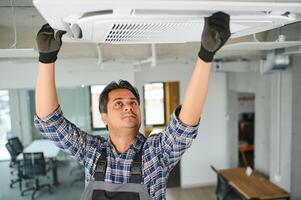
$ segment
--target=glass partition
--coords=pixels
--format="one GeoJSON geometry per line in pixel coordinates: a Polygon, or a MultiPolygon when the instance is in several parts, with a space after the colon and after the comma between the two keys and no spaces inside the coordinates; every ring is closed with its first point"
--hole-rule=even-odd
{"type": "Polygon", "coordinates": [[[11,131],[11,119],[10,115],[9,98],[9,94],[8,90],[0,90],[0,160],[6,160],[10,159],[10,156],[7,150],[6,149],[5,145],[7,141],[7,139],[11,131]]]}

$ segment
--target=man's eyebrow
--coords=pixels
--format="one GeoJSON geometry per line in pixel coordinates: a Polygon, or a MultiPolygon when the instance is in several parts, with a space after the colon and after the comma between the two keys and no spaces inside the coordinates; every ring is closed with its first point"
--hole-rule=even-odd
{"type": "Polygon", "coordinates": [[[131,97],[130,100],[134,100],[137,101],[137,98],[135,97],[131,97]]]}
{"type": "MultiPolygon", "coordinates": [[[[127,98],[122,97],[118,97],[114,99],[113,98],[113,102],[119,100],[127,99],[127,98]]],[[[128,99],[132,100],[138,101],[136,97],[131,97],[128,99]]]]}
{"type": "Polygon", "coordinates": [[[124,98],[120,97],[116,97],[118,98],[113,99],[113,102],[118,100],[122,100],[124,98]]]}

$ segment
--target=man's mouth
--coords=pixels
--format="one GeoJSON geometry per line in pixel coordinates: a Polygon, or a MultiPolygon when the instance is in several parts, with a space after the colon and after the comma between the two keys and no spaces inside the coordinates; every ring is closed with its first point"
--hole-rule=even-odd
{"type": "Polygon", "coordinates": [[[132,114],[127,114],[122,116],[123,120],[125,118],[136,118],[136,116],[132,114]]]}

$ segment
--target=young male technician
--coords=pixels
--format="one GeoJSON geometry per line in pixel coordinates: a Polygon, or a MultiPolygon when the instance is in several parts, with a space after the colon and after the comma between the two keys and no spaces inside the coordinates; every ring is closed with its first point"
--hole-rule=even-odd
{"type": "Polygon", "coordinates": [[[102,119],[107,126],[109,137],[108,141],[88,134],[78,128],[64,117],[58,102],[55,83],[55,62],[62,43],[61,38],[63,31],[54,32],[48,24],[44,25],[37,35],[37,43],[40,54],[38,75],[36,85],[36,108],[35,125],[45,137],[54,141],[57,146],[72,154],[78,161],[84,164],[86,176],[86,187],[81,199],[124,200],[130,199],[137,200],[154,199],[158,200],[165,199],[167,178],[170,172],[186,150],[191,146],[193,140],[197,135],[197,129],[207,93],[211,65],[215,52],[222,47],[231,35],[229,27],[230,16],[219,11],[206,19],[202,35],[201,46],[194,70],[185,93],[183,104],[176,109],[171,120],[163,131],[146,138],[139,131],[141,120],[139,95],[136,89],[126,81],[112,82],[106,87],[100,96],[100,110],[102,119]]]}

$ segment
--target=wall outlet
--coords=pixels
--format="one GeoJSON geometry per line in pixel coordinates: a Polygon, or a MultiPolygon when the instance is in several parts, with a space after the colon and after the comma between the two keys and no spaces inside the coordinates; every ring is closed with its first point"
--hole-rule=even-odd
{"type": "Polygon", "coordinates": [[[282,175],[277,174],[275,175],[274,176],[274,180],[277,182],[281,182],[282,177],[280,176],[282,175]]]}

